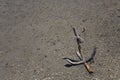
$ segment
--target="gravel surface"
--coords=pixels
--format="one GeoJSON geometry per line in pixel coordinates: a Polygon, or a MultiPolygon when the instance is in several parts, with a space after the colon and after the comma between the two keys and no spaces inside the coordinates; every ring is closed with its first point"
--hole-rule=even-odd
{"type": "Polygon", "coordinates": [[[0,80],[120,80],[120,0],[0,0],[0,80]],[[68,67],[63,66],[69,63],[61,58],[69,57],[70,58],[77,59],[75,53],[77,50],[77,45],[73,31],[71,26],[75,27],[81,36],[81,37],[85,39],[85,43],[82,44],[82,51],[85,57],[89,57],[93,50],[95,46],[98,48],[95,58],[94,63],[89,63],[94,70],[94,74],[89,74],[83,65],[74,66],[68,67]]]}

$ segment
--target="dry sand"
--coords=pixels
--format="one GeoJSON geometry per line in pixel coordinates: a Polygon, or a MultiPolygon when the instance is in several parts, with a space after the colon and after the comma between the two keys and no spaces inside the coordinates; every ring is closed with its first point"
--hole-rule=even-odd
{"type": "Polygon", "coordinates": [[[0,0],[0,80],[120,80],[120,0],[0,0]],[[94,63],[90,64],[94,70],[94,74],[89,74],[83,65],[73,66],[68,68],[68,67],[63,66],[68,63],[61,58],[67,57],[77,59],[75,53],[77,50],[77,46],[75,38],[71,26],[76,27],[80,35],[85,39],[85,43],[82,46],[82,50],[85,56],[85,57],[89,57],[93,50],[94,46],[98,47],[97,52],[94,63]],[[85,30],[82,34],[82,31],[85,27],[85,30]]]}

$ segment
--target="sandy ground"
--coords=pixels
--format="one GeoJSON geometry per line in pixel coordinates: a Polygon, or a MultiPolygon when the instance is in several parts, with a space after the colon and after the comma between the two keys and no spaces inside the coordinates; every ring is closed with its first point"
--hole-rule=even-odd
{"type": "Polygon", "coordinates": [[[0,80],[120,80],[120,0],[0,0],[0,80]],[[93,50],[94,46],[98,47],[97,52],[94,63],[90,64],[95,71],[93,74],[89,74],[83,65],[73,66],[68,68],[63,65],[67,64],[69,63],[65,61],[61,58],[67,57],[77,59],[75,53],[77,50],[77,46],[74,34],[71,26],[76,27],[80,35],[85,39],[85,43],[82,46],[82,51],[85,57],[89,57],[93,50]],[[86,30],[82,33],[83,28],[86,30]]]}

